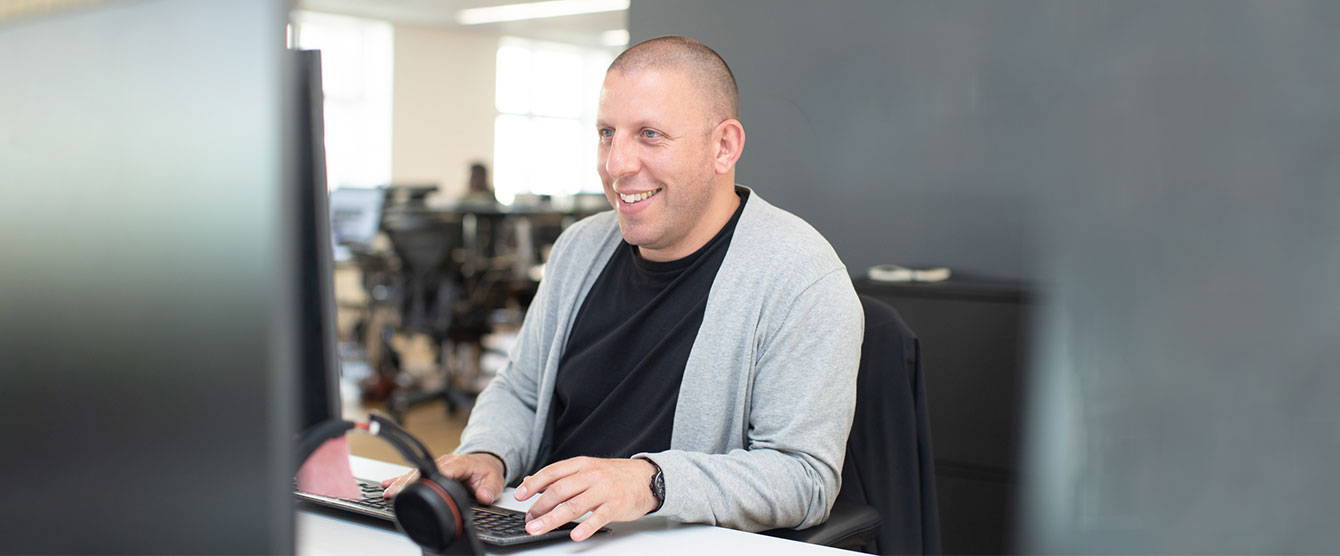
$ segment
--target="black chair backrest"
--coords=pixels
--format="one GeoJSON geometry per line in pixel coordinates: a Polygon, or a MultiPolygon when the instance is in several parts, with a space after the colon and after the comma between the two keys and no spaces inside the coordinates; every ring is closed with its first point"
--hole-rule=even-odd
{"type": "Polygon", "coordinates": [[[431,274],[449,270],[450,256],[452,250],[461,244],[461,223],[441,219],[429,214],[395,213],[388,213],[384,217],[382,226],[391,242],[393,249],[400,258],[407,272],[418,274],[431,274]]]}
{"type": "Polygon", "coordinates": [[[874,552],[882,554],[939,554],[941,550],[935,490],[933,457],[927,403],[921,371],[919,340],[893,308],[874,298],[860,296],[865,314],[865,334],[857,383],[857,402],[842,475],[844,484],[837,499],[873,506],[883,518],[874,552]]]}
{"type": "Polygon", "coordinates": [[[382,226],[403,266],[400,270],[403,280],[401,311],[401,323],[404,327],[425,332],[439,338],[445,336],[451,321],[452,309],[460,292],[456,275],[459,269],[451,255],[453,250],[461,244],[461,226],[459,222],[448,221],[427,213],[389,211],[384,215],[382,226]]]}

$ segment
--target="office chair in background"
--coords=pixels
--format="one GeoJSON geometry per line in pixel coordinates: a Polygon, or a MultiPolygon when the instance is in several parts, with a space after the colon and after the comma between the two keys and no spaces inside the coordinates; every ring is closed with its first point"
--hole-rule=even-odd
{"type": "Polygon", "coordinates": [[[442,372],[441,384],[432,386],[398,384],[386,401],[387,412],[398,421],[403,421],[404,415],[412,406],[438,399],[445,400],[449,412],[472,404],[474,396],[460,363],[451,361],[449,356],[459,344],[479,345],[488,327],[460,318],[470,313],[463,305],[465,292],[460,273],[460,263],[452,254],[461,244],[461,222],[445,219],[441,215],[402,206],[399,210],[386,210],[382,226],[400,263],[399,278],[397,286],[399,325],[382,331],[383,348],[388,350],[382,364],[395,368],[381,370],[381,374],[395,373],[401,381],[405,375],[388,337],[396,332],[425,334],[433,342],[435,363],[442,372]]]}
{"type": "Polygon", "coordinates": [[[919,341],[893,308],[876,299],[860,296],[865,315],[865,332],[857,381],[855,413],[842,472],[842,487],[827,522],[804,530],[778,529],[762,532],[772,536],[879,554],[940,554],[940,539],[928,408],[922,376],[919,341]]]}

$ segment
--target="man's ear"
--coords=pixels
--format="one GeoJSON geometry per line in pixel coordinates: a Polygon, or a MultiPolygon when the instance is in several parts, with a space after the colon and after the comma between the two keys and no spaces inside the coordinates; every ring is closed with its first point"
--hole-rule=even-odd
{"type": "Polygon", "coordinates": [[[716,150],[714,160],[714,169],[716,174],[721,175],[731,172],[742,153],[746,137],[744,130],[740,122],[735,119],[728,119],[718,124],[712,135],[715,141],[716,150]]]}

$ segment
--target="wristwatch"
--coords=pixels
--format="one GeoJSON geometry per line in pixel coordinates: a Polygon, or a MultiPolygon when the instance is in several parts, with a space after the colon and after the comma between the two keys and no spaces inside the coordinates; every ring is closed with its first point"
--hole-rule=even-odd
{"type": "Polygon", "coordinates": [[[655,467],[655,473],[650,482],[649,487],[653,496],[657,501],[656,507],[649,513],[653,513],[659,510],[663,506],[665,499],[665,488],[662,470],[658,464],[648,458],[647,461],[655,467]]]}

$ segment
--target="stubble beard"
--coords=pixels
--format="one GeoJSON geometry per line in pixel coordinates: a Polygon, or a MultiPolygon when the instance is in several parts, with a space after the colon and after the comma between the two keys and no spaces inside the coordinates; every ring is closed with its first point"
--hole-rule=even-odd
{"type": "Polygon", "coordinates": [[[630,231],[621,218],[620,227],[626,241],[641,248],[656,250],[669,248],[691,234],[698,226],[701,220],[707,216],[715,194],[712,181],[714,175],[709,166],[704,166],[705,171],[694,179],[696,185],[687,187],[671,188],[662,185],[660,213],[655,219],[649,219],[641,223],[642,237],[635,237],[630,240],[626,232],[630,231]]]}

